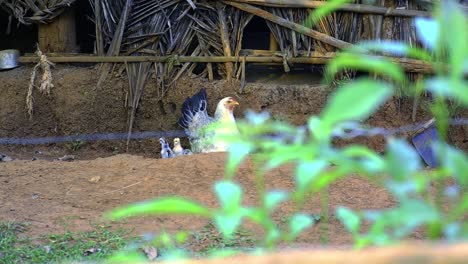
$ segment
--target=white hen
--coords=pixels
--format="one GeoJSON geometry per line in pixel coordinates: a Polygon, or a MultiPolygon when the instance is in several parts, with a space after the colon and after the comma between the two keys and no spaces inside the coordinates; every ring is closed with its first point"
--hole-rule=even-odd
{"type": "Polygon", "coordinates": [[[237,134],[239,133],[233,113],[234,109],[239,104],[233,97],[226,97],[219,101],[215,112],[214,117],[210,117],[207,112],[207,97],[205,88],[202,88],[199,92],[190,98],[187,98],[182,107],[182,116],[179,120],[180,127],[183,127],[190,141],[192,152],[197,153],[216,152],[221,151],[227,151],[228,146],[225,142],[219,141],[214,141],[217,135],[221,133],[224,135],[229,134],[237,134]],[[207,132],[206,129],[208,126],[221,124],[223,127],[217,130],[207,132]]]}

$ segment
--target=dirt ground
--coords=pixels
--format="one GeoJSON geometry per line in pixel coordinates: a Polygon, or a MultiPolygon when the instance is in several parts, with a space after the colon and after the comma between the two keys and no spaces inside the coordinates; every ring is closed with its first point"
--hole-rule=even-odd
{"type": "MultiPolygon", "coordinates": [[[[160,146],[157,139],[131,140],[128,154],[124,154],[125,142],[121,141],[84,142],[78,146],[67,143],[43,145],[0,145],[0,152],[15,158],[14,162],[0,163],[0,221],[26,221],[32,224],[30,235],[58,232],[67,228],[81,230],[88,229],[92,223],[99,222],[105,211],[124,204],[164,195],[176,195],[191,198],[209,206],[216,206],[212,190],[213,181],[223,178],[225,154],[204,154],[165,160],[158,159],[160,146]],[[73,162],[51,161],[66,154],[74,154],[78,159],[73,162]]],[[[95,133],[126,132],[127,124],[127,114],[124,105],[128,83],[124,77],[116,77],[106,81],[101,89],[95,89],[98,77],[95,67],[79,67],[67,65],[56,67],[53,72],[55,86],[49,98],[35,92],[35,111],[32,121],[28,117],[25,102],[31,67],[24,67],[6,72],[0,72],[0,138],[11,137],[15,138],[57,136],[95,133]]],[[[178,129],[177,122],[183,100],[203,87],[207,88],[211,112],[218,99],[228,95],[237,97],[242,105],[235,111],[238,116],[248,109],[269,111],[277,118],[283,119],[295,124],[304,124],[310,115],[319,113],[330,92],[321,85],[294,84],[294,76],[283,75],[280,82],[264,81],[270,76],[259,74],[264,79],[249,82],[243,95],[238,93],[239,83],[220,81],[209,82],[203,79],[184,77],[171,89],[163,100],[158,99],[158,92],[154,80],[150,81],[145,90],[136,117],[134,131],[162,131],[178,129]]],[[[393,206],[394,202],[385,190],[358,177],[350,177],[334,184],[330,190],[331,213],[338,204],[357,209],[386,208],[393,206]]],[[[181,217],[142,217],[114,225],[135,228],[136,234],[166,230],[198,229],[207,224],[206,220],[181,217]]],[[[411,116],[412,101],[392,99],[367,121],[370,125],[390,128],[412,123],[411,116]]],[[[257,199],[252,168],[248,162],[240,170],[236,179],[245,187],[244,204],[252,204],[257,199]]],[[[269,174],[267,181],[270,188],[291,189],[293,184],[289,168],[281,168],[269,174]]],[[[351,237],[337,219],[332,217],[329,233],[331,244],[338,246],[349,244],[351,237]]],[[[458,127],[450,130],[450,137],[455,145],[463,149],[468,150],[468,136],[466,128],[458,127]]],[[[365,144],[378,151],[384,151],[385,141],[380,137],[358,139],[351,141],[365,144]]],[[[320,244],[319,224],[302,236],[299,242],[310,244],[320,244]]],[[[308,202],[305,211],[312,213],[320,213],[320,199],[313,199],[308,202]]],[[[423,105],[418,112],[417,121],[425,121],[430,118],[423,105]]],[[[282,215],[292,210],[292,205],[284,204],[275,216],[280,220],[282,215]]],[[[254,232],[259,232],[258,227],[248,226],[254,232]]]]}
{"type": "MultiPolygon", "coordinates": [[[[67,228],[74,230],[85,230],[90,228],[90,224],[99,222],[104,212],[127,203],[142,201],[158,196],[175,195],[189,198],[211,207],[217,206],[217,200],[213,193],[212,184],[223,177],[225,153],[209,153],[163,160],[123,154],[110,157],[84,161],[68,162],[52,161],[15,161],[2,164],[0,168],[0,221],[26,221],[32,224],[30,231],[31,235],[61,231],[67,228]]],[[[332,213],[337,205],[368,209],[394,206],[392,198],[382,189],[358,177],[351,177],[333,185],[330,190],[330,204],[332,213]]],[[[182,217],[142,217],[114,225],[135,228],[136,234],[166,230],[172,231],[181,230],[199,230],[208,223],[205,219],[182,217]]],[[[243,187],[245,195],[243,201],[246,205],[253,205],[258,200],[251,162],[246,162],[240,169],[236,179],[243,187]]],[[[294,187],[290,168],[285,167],[268,174],[266,178],[268,188],[289,190],[294,187]]],[[[329,232],[331,244],[344,245],[350,242],[350,236],[336,218],[332,218],[329,232]]],[[[301,237],[299,242],[320,244],[319,224],[301,237]]],[[[320,199],[311,199],[304,208],[305,213],[320,214],[320,199]]],[[[293,204],[284,204],[274,217],[280,222],[282,216],[293,210],[293,204]]],[[[257,226],[247,225],[248,229],[256,233],[260,232],[257,226]]]]}

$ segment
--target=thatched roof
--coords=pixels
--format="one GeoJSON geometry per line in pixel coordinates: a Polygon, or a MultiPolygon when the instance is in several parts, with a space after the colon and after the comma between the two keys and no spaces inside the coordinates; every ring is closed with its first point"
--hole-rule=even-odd
{"type": "Polygon", "coordinates": [[[20,23],[27,25],[35,23],[47,23],[51,21],[58,16],[67,8],[77,0],[11,0],[0,0],[0,7],[7,12],[10,16],[14,16],[20,23]]]}

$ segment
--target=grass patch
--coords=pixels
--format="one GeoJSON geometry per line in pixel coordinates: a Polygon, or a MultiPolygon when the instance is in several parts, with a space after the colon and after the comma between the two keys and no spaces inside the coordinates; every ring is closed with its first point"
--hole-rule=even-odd
{"type": "Polygon", "coordinates": [[[199,231],[192,233],[191,237],[189,240],[189,245],[190,249],[200,255],[204,255],[213,251],[220,250],[232,249],[241,250],[246,250],[254,248],[256,244],[256,240],[254,239],[254,235],[250,232],[241,228],[236,231],[232,238],[228,240],[224,239],[222,235],[211,222],[199,231]]]}
{"type": "Polygon", "coordinates": [[[84,232],[74,232],[68,231],[62,234],[43,235],[37,238],[28,237],[23,234],[28,228],[27,224],[19,223],[10,223],[0,222],[0,263],[64,263],[74,261],[92,261],[103,260],[122,249],[131,242],[138,240],[129,236],[129,230],[120,229],[116,230],[111,230],[110,226],[94,226],[93,230],[84,232]]]}

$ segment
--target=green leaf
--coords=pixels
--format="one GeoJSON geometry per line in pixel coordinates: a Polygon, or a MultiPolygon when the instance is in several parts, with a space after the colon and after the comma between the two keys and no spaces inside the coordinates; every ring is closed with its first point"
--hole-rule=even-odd
{"type": "Polygon", "coordinates": [[[242,191],[241,187],[233,182],[229,181],[224,181],[216,183],[215,188],[216,193],[221,204],[221,210],[215,214],[215,223],[219,230],[223,233],[224,237],[231,237],[232,235],[240,224],[244,216],[248,215],[249,210],[245,209],[241,207],[242,191]]]}
{"type": "Polygon", "coordinates": [[[313,161],[305,162],[301,162],[297,167],[295,175],[296,188],[301,191],[306,190],[309,186],[312,181],[326,168],[327,168],[328,163],[326,161],[322,160],[315,160],[313,161]]]}
{"type": "Polygon", "coordinates": [[[376,52],[385,53],[385,55],[396,56],[401,56],[423,60],[427,61],[431,61],[432,56],[424,50],[416,47],[412,47],[402,42],[398,42],[389,40],[379,40],[377,41],[364,41],[360,43],[354,47],[349,50],[352,52],[365,52],[363,53],[376,52]]]}
{"type": "Polygon", "coordinates": [[[289,234],[292,239],[296,238],[300,233],[314,224],[314,221],[312,217],[308,215],[299,213],[292,216],[289,222],[290,234],[289,234]]]}
{"type": "Polygon", "coordinates": [[[351,0],[329,0],[331,1],[327,1],[322,5],[309,15],[305,22],[305,26],[311,28],[318,22],[323,18],[337,10],[341,6],[346,3],[351,2],[351,0]]]}
{"type": "Polygon", "coordinates": [[[343,155],[349,158],[356,159],[360,164],[365,171],[370,174],[375,174],[383,172],[386,168],[386,164],[384,159],[379,155],[365,146],[353,145],[343,149],[342,152],[343,155]]]}
{"type": "Polygon", "coordinates": [[[415,18],[415,22],[416,30],[417,33],[419,38],[424,45],[430,49],[434,50],[437,44],[437,43],[439,36],[439,31],[440,26],[438,22],[434,19],[418,17],[419,18],[415,18]]]}
{"type": "Polygon", "coordinates": [[[268,161],[265,165],[264,170],[267,171],[273,169],[290,162],[303,158],[309,157],[313,157],[313,148],[307,148],[302,145],[289,145],[281,144],[276,147],[274,151],[270,152],[269,155],[270,159],[268,161]]]}
{"type": "Polygon", "coordinates": [[[386,162],[387,160],[387,169],[393,178],[398,181],[402,181],[415,174],[422,166],[420,157],[416,150],[406,142],[402,140],[398,139],[390,139],[387,145],[386,162]]]}
{"type": "Polygon", "coordinates": [[[439,220],[439,214],[435,208],[424,201],[420,200],[413,199],[402,202],[400,207],[394,211],[390,211],[389,214],[383,216],[393,220],[396,225],[395,235],[399,238],[402,238],[424,224],[436,222],[439,220]]]}
{"type": "Polygon", "coordinates": [[[113,220],[129,217],[141,215],[174,215],[178,214],[193,215],[207,217],[211,216],[210,210],[203,206],[195,202],[186,199],[175,197],[168,197],[164,198],[160,198],[155,200],[137,203],[112,210],[107,215],[107,217],[113,220]]]}
{"type": "Polygon", "coordinates": [[[221,232],[225,238],[230,238],[234,234],[237,229],[237,228],[241,223],[243,216],[240,212],[238,213],[235,212],[231,213],[219,213],[215,214],[214,218],[216,226],[221,232]]]}
{"type": "Polygon", "coordinates": [[[468,82],[461,80],[454,80],[442,77],[434,78],[426,80],[426,89],[432,92],[437,95],[444,97],[450,97],[456,100],[458,100],[466,106],[468,106],[468,82]]]}
{"type": "Polygon", "coordinates": [[[387,58],[383,57],[373,56],[361,54],[357,54],[346,52],[344,52],[339,54],[332,60],[328,63],[326,68],[325,79],[329,81],[333,80],[335,75],[342,70],[347,69],[351,69],[355,70],[366,71],[370,73],[374,73],[378,74],[383,75],[399,83],[405,83],[406,78],[403,70],[398,64],[387,58]]]}
{"type": "Polygon", "coordinates": [[[380,212],[370,211],[364,213],[366,220],[373,222],[373,224],[370,230],[370,234],[372,234],[374,244],[390,243],[393,241],[399,241],[411,234],[416,229],[426,224],[435,223],[440,220],[440,216],[438,212],[435,208],[424,201],[415,199],[406,199],[400,202],[400,206],[380,212]],[[383,236],[388,233],[388,237],[383,240],[376,240],[383,236]]]}
{"type": "Polygon", "coordinates": [[[173,248],[164,252],[164,254],[160,257],[160,261],[164,263],[176,262],[180,262],[179,263],[190,258],[190,257],[185,250],[177,248],[173,248]]]}
{"type": "Polygon", "coordinates": [[[360,218],[356,213],[351,210],[347,208],[339,206],[336,211],[338,219],[343,223],[346,229],[350,232],[355,235],[359,233],[361,223],[361,219],[360,218]]]}
{"type": "Polygon", "coordinates": [[[311,191],[313,192],[317,192],[324,189],[326,187],[340,178],[348,175],[352,172],[352,168],[346,165],[342,165],[335,167],[330,167],[335,169],[331,170],[327,170],[320,174],[320,175],[316,180],[312,182],[311,187],[311,191]]]}
{"type": "Polygon", "coordinates": [[[177,242],[177,243],[182,244],[186,242],[189,235],[188,232],[184,231],[179,231],[181,232],[177,232],[175,238],[177,242]]]}
{"type": "Polygon", "coordinates": [[[256,223],[262,224],[263,223],[265,219],[265,215],[264,211],[259,208],[250,208],[245,210],[246,214],[244,215],[249,218],[251,220],[256,223]]]}
{"type": "Polygon", "coordinates": [[[453,176],[457,178],[459,183],[463,186],[468,186],[468,159],[467,155],[462,151],[457,149],[447,144],[439,143],[434,144],[434,148],[440,161],[445,169],[453,176]]]}
{"type": "Polygon", "coordinates": [[[242,191],[241,187],[233,182],[229,181],[223,181],[215,183],[215,191],[221,204],[222,208],[225,212],[234,212],[238,211],[241,205],[242,191]]]}
{"type": "Polygon", "coordinates": [[[447,1],[441,6],[442,10],[440,21],[443,31],[442,30],[443,37],[442,37],[450,51],[450,74],[453,80],[459,79],[463,79],[463,74],[464,62],[468,55],[468,19],[466,15],[455,1],[447,1]]]}
{"type": "Polygon", "coordinates": [[[331,126],[337,123],[345,121],[356,121],[367,118],[382,104],[392,95],[392,88],[385,83],[368,79],[359,79],[342,87],[336,92],[332,96],[322,113],[322,121],[331,126]]]}
{"type": "Polygon", "coordinates": [[[319,142],[323,142],[329,140],[331,136],[332,130],[332,128],[328,126],[321,119],[316,116],[312,116],[308,121],[308,127],[313,138],[319,142]]]}
{"type": "Polygon", "coordinates": [[[229,150],[229,154],[228,161],[226,165],[226,175],[229,179],[230,178],[234,177],[235,172],[237,168],[240,164],[247,156],[253,149],[253,145],[251,143],[245,142],[234,142],[236,143],[230,145],[229,150]]]}
{"type": "Polygon", "coordinates": [[[445,225],[444,231],[444,235],[446,239],[450,242],[455,242],[460,239],[460,233],[462,232],[460,224],[455,222],[456,223],[452,223],[445,225]]]}
{"type": "Polygon", "coordinates": [[[273,243],[281,238],[281,234],[279,230],[276,228],[272,228],[267,231],[267,233],[265,239],[267,243],[273,243]]]}
{"type": "Polygon", "coordinates": [[[467,214],[468,210],[468,193],[465,193],[462,198],[460,202],[453,208],[449,214],[449,219],[452,221],[459,220],[459,218],[467,214]]]}
{"type": "Polygon", "coordinates": [[[270,191],[272,192],[268,192],[264,197],[264,202],[265,206],[268,211],[274,211],[277,206],[288,198],[288,193],[284,191],[270,191]]]}
{"type": "Polygon", "coordinates": [[[257,113],[251,110],[247,110],[245,115],[246,119],[249,123],[251,125],[259,126],[264,124],[270,119],[270,115],[269,113],[265,111],[266,112],[257,113]]]}
{"type": "MultiPolygon", "coordinates": [[[[398,181],[391,180],[387,180],[385,184],[385,186],[394,196],[400,200],[403,200],[412,195],[416,194],[420,188],[419,183],[415,179],[411,177],[409,180],[396,180],[398,181]]],[[[409,176],[407,177],[411,176],[413,175],[407,175],[409,176]]]]}
{"type": "Polygon", "coordinates": [[[163,247],[166,248],[173,248],[174,246],[173,241],[170,234],[168,232],[164,231],[158,236],[159,237],[155,240],[163,247]]]}

